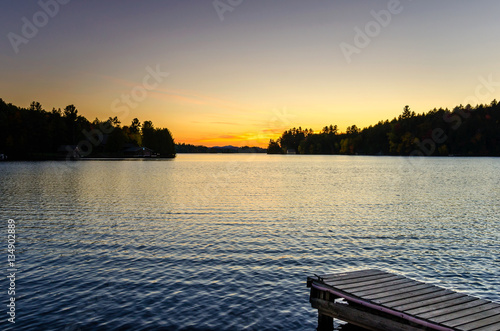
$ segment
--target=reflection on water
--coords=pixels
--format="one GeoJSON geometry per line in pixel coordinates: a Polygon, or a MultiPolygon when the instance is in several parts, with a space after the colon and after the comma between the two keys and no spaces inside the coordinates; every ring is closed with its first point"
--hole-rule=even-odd
{"type": "MultiPolygon", "coordinates": [[[[500,302],[499,259],[500,225],[499,211],[500,191],[500,158],[427,158],[417,159],[381,157],[230,155],[179,155],[175,161],[111,161],[12,163],[0,163],[0,214],[2,221],[12,217],[17,221],[19,269],[16,329],[97,329],[236,330],[315,330],[317,312],[310,308],[305,280],[309,274],[371,267],[397,272],[413,278],[500,302]]],[[[3,319],[0,328],[9,327],[3,319]]]]}

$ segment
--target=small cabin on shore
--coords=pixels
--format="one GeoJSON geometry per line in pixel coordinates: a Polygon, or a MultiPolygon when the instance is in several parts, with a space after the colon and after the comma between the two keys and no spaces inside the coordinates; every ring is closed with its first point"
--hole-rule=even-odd
{"type": "Polygon", "coordinates": [[[123,152],[125,156],[130,157],[156,157],[157,155],[153,150],[147,147],[143,147],[133,146],[135,147],[130,147],[126,148],[123,152]]]}

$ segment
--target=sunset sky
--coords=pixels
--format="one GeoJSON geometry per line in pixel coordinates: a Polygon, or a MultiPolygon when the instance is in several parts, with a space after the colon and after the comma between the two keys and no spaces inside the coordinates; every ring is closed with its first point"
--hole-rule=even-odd
{"type": "Polygon", "coordinates": [[[26,108],[34,99],[48,110],[74,104],[82,115],[91,120],[118,116],[123,125],[128,125],[135,116],[142,121],[152,120],[156,127],[168,127],[177,142],[207,145],[266,146],[270,138],[276,138],[286,129],[297,126],[319,130],[326,125],[337,124],[342,132],[351,124],[363,127],[397,116],[407,104],[418,114],[436,107],[451,108],[459,104],[489,103],[494,98],[500,99],[500,2],[493,0],[476,1],[386,0],[382,1],[282,0],[207,0],[125,1],[69,0],[16,1],[10,0],[1,2],[0,81],[0,99],[26,108]]]}

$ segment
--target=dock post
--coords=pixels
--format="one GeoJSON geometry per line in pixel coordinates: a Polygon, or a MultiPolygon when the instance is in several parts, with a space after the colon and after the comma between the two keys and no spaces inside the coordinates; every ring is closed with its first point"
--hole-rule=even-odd
{"type": "Polygon", "coordinates": [[[333,331],[334,329],[333,318],[329,316],[321,314],[322,313],[318,312],[318,324],[317,331],[333,331]]]}

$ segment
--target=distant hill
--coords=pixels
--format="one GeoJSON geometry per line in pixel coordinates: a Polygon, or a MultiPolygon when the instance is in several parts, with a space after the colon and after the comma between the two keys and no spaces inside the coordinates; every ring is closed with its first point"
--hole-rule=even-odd
{"type": "Polygon", "coordinates": [[[195,146],[195,145],[180,143],[182,144],[176,144],[175,147],[176,153],[266,153],[267,150],[259,147],[250,147],[246,146],[242,147],[238,147],[230,145],[221,147],[217,146],[213,147],[199,146],[201,145],[195,146]]]}

